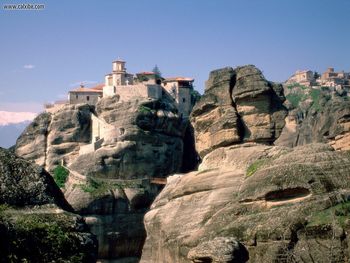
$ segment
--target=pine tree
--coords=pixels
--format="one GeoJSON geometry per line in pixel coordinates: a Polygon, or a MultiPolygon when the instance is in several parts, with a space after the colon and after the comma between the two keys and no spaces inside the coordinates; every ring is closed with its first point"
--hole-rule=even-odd
{"type": "Polygon", "coordinates": [[[159,69],[157,65],[155,65],[152,71],[152,72],[156,74],[157,74],[160,78],[162,74],[159,69]]]}

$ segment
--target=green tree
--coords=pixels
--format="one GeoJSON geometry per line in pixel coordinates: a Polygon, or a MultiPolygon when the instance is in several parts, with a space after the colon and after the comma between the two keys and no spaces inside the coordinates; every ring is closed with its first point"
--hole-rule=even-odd
{"type": "Polygon", "coordinates": [[[320,78],[320,74],[316,71],[315,71],[313,76],[315,80],[319,78],[320,78]]]}
{"type": "Polygon", "coordinates": [[[152,72],[156,74],[157,74],[160,78],[162,75],[161,71],[160,71],[158,66],[156,64],[152,70],[152,72]]]}

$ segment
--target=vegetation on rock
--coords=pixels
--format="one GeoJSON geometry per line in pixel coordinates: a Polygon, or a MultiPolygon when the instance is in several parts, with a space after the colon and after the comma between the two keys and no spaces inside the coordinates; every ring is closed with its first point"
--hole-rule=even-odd
{"type": "Polygon", "coordinates": [[[60,165],[56,166],[53,172],[54,174],[54,179],[57,185],[61,188],[63,188],[65,185],[65,183],[69,174],[69,171],[67,169],[60,165]]]}

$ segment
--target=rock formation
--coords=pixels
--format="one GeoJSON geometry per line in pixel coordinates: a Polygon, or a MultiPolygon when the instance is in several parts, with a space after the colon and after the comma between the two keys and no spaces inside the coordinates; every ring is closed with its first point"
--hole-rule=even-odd
{"type": "Polygon", "coordinates": [[[62,162],[69,164],[78,156],[80,146],[89,143],[91,138],[90,112],[94,109],[90,106],[82,104],[83,105],[66,105],[61,109],[52,114],[46,112],[39,115],[25,130],[17,140],[15,150],[16,154],[26,159],[34,161],[48,170],[52,171],[54,167],[62,162]]]}
{"type": "Polygon", "coordinates": [[[236,262],[231,260],[236,250],[232,248],[220,256],[228,254],[227,259],[217,260],[219,250],[227,250],[225,241],[213,247],[207,243],[215,242],[216,238],[232,239],[243,244],[244,248],[239,249],[243,254],[246,249],[249,253],[250,262],[347,262],[350,256],[346,248],[350,239],[346,234],[350,228],[347,218],[350,212],[350,156],[346,153],[333,151],[329,145],[309,145],[292,149],[279,147],[249,144],[228,147],[219,148],[208,154],[204,159],[199,171],[170,177],[165,188],[156,199],[145,218],[147,237],[141,262],[236,262]]]}
{"type": "Polygon", "coordinates": [[[197,151],[202,158],[209,152],[219,147],[245,142],[260,142],[270,144],[274,142],[278,137],[284,125],[284,121],[287,111],[282,104],[284,99],[282,86],[265,80],[260,70],[253,66],[249,65],[233,69],[229,67],[217,70],[211,72],[207,82],[205,92],[203,96],[195,106],[191,114],[191,122],[194,127],[197,151]]]}
{"type": "Polygon", "coordinates": [[[348,233],[350,226],[348,218],[350,211],[350,155],[343,151],[336,151],[328,144],[313,144],[292,148],[272,145],[282,132],[286,111],[282,104],[284,100],[282,87],[264,80],[260,71],[251,65],[235,69],[227,68],[214,71],[210,74],[205,93],[192,112],[191,121],[194,128],[197,149],[202,158],[198,171],[170,176],[165,187],[152,204],[151,209],[145,216],[145,224],[147,237],[142,253],[141,262],[147,263],[156,262],[246,262],[249,257],[249,262],[347,262],[350,258],[347,248],[350,244],[348,233]]]}
{"type": "Polygon", "coordinates": [[[157,177],[163,177],[167,175],[180,170],[183,150],[183,138],[186,123],[179,117],[173,104],[163,100],[154,100],[148,99],[132,100],[128,102],[119,102],[118,96],[102,98],[96,105],[96,116],[112,128],[105,134],[102,147],[93,152],[81,155],[70,165],[72,169],[84,175],[89,176],[125,179],[157,177]]]}
{"type": "Polygon", "coordinates": [[[286,124],[279,139],[276,141],[276,145],[292,147],[318,142],[329,143],[335,150],[350,150],[350,101],[346,94],[339,94],[331,89],[326,87],[317,89],[300,86],[285,86],[285,91],[287,99],[286,103],[289,113],[286,119],[286,124]]]}
{"type": "Polygon", "coordinates": [[[71,206],[66,202],[62,193],[48,173],[39,166],[19,158],[12,153],[4,149],[0,148],[0,233],[1,237],[0,246],[0,257],[2,262],[50,262],[54,260],[57,262],[95,262],[97,255],[97,242],[95,238],[89,231],[83,219],[80,216],[67,212],[72,210],[71,206]]]}

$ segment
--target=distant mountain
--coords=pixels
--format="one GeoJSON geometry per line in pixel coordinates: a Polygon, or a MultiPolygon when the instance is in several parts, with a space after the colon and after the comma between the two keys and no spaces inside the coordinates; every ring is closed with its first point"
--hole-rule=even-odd
{"type": "Polygon", "coordinates": [[[16,143],[16,141],[19,136],[23,131],[31,122],[30,120],[19,123],[4,125],[0,125],[0,147],[7,148],[11,147],[12,146],[16,143]]]}
{"type": "Polygon", "coordinates": [[[0,111],[0,147],[8,148],[15,144],[16,140],[30,122],[34,119],[37,114],[30,112],[18,112],[0,111]]]}
{"type": "Polygon", "coordinates": [[[25,121],[30,121],[34,119],[37,114],[38,113],[28,112],[14,112],[4,111],[0,111],[0,126],[12,124],[21,123],[25,121]]]}

